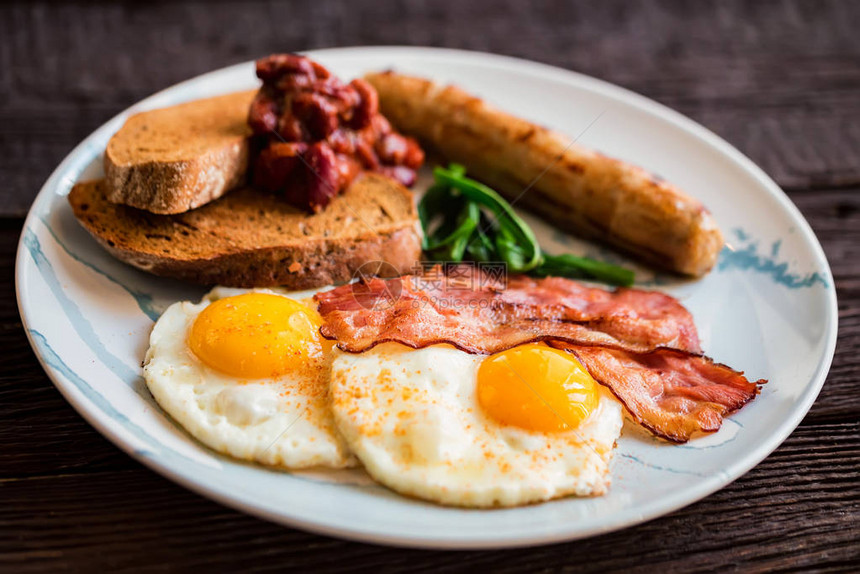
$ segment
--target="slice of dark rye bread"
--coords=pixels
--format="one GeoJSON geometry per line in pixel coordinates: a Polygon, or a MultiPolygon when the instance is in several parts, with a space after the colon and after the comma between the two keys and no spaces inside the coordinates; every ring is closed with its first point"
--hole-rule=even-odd
{"type": "Polygon", "coordinates": [[[239,189],[198,209],[176,215],[157,215],[107,201],[107,186],[104,180],[82,182],[74,186],[68,198],[77,219],[114,257],[153,274],[210,285],[245,287],[285,286],[290,289],[304,289],[349,281],[357,270],[389,276],[412,272],[421,255],[421,240],[417,214],[411,192],[393,180],[379,175],[367,173],[358,178],[320,214],[308,214],[289,205],[278,196],[248,188],[239,189]]]}
{"type": "Polygon", "coordinates": [[[104,154],[104,164],[107,186],[106,195],[109,201],[128,205],[156,213],[181,213],[208,203],[243,183],[248,169],[250,129],[247,125],[248,109],[256,91],[246,91],[186,103],[133,115],[109,141],[104,154]]]}

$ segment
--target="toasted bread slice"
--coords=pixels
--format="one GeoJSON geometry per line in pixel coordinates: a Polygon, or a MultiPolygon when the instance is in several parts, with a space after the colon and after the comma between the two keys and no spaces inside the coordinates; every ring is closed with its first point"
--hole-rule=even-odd
{"type": "Polygon", "coordinates": [[[107,185],[106,196],[108,200],[156,213],[181,213],[208,203],[243,183],[248,169],[250,130],[247,125],[247,113],[255,91],[248,91],[194,101],[166,108],[144,112],[131,116],[124,125],[109,141],[104,154],[104,165],[107,185]]]}
{"type": "Polygon", "coordinates": [[[411,272],[420,258],[421,244],[417,213],[411,193],[395,181],[376,174],[365,174],[355,180],[345,193],[335,198],[325,211],[315,214],[308,214],[293,207],[278,196],[244,187],[193,211],[174,215],[159,215],[112,203],[107,200],[108,187],[104,179],[76,184],[69,194],[69,201],[78,220],[113,256],[150,273],[201,283],[241,287],[284,286],[291,289],[306,289],[350,280],[359,268],[388,277],[411,272]]]}

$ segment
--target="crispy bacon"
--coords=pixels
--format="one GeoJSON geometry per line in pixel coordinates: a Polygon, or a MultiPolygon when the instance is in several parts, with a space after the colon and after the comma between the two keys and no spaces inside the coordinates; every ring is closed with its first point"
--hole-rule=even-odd
{"type": "Polygon", "coordinates": [[[649,353],[632,353],[624,350],[601,347],[561,344],[555,345],[571,352],[579,359],[595,380],[607,387],[618,397],[636,421],[656,435],[678,443],[687,442],[695,432],[713,432],[718,431],[724,417],[738,410],[758,394],[758,385],[767,381],[750,382],[739,372],[703,356],[673,349],[657,349],[649,353]]]}
{"type": "Polygon", "coordinates": [[[558,278],[535,279],[524,276],[511,276],[506,285],[480,272],[467,276],[407,276],[390,280],[374,279],[343,286],[315,296],[325,321],[321,331],[324,336],[338,341],[338,347],[348,352],[361,352],[380,343],[393,341],[416,348],[446,342],[470,353],[492,354],[524,343],[554,339],[575,343],[612,346],[642,353],[661,346],[699,352],[698,337],[691,315],[677,300],[665,294],[634,289],[619,289],[613,292],[587,287],[570,280],[558,278]]]}
{"type": "Polygon", "coordinates": [[[676,442],[686,442],[696,432],[718,431],[723,418],[753,399],[764,380],[749,382],[743,374],[702,355],[692,315],[674,298],[661,293],[631,289],[603,290],[560,278],[535,279],[524,276],[509,277],[507,283],[478,271],[447,271],[384,280],[373,278],[315,295],[324,322],[321,335],[338,341],[338,347],[348,352],[361,352],[383,342],[397,342],[417,349],[444,342],[471,353],[492,354],[529,342],[542,341],[575,354],[596,380],[611,390],[639,423],[658,436],[676,442]]]}

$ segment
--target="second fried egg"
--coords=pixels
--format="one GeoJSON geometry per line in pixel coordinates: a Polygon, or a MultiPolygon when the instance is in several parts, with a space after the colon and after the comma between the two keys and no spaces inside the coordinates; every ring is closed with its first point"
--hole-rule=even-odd
{"type": "Polygon", "coordinates": [[[396,343],[385,343],[357,355],[334,350],[331,385],[331,405],[339,428],[351,448],[373,478],[398,492],[445,504],[471,507],[510,506],[552,499],[563,495],[599,495],[605,492],[610,482],[609,467],[614,447],[622,426],[622,408],[615,398],[592,379],[573,356],[542,344],[523,345],[492,356],[471,355],[444,344],[415,350],[396,343]]]}

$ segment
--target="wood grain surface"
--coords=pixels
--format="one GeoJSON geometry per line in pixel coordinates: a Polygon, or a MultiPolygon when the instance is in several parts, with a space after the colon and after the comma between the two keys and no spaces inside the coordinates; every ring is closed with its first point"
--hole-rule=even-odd
{"type": "Polygon", "coordinates": [[[0,5],[0,345],[0,568],[11,572],[201,570],[212,571],[328,570],[507,571],[859,571],[860,559],[860,40],[860,3],[803,1],[643,2],[458,1],[370,2],[316,0],[286,4],[236,1],[160,3],[126,2],[17,3],[0,5]],[[718,133],[763,167],[784,189],[807,218],[824,246],[834,273],[839,301],[839,339],[833,366],[822,393],[799,428],[765,461],[728,487],[680,511],[627,530],[567,544],[493,552],[436,552],[395,549],[335,540],[277,526],[234,512],[182,489],[136,463],[100,436],[60,396],[39,366],[21,328],[14,291],[14,251],[27,208],[50,172],[82,138],[123,108],[156,91],[200,73],[276,51],[373,44],[413,44],[473,49],[523,57],[583,72],[640,92],[684,113],[718,133]]]}

